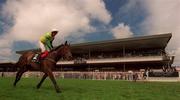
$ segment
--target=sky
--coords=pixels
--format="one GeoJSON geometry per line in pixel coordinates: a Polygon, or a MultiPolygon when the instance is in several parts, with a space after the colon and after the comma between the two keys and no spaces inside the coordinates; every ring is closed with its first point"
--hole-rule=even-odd
{"type": "Polygon", "coordinates": [[[46,32],[50,31],[55,28],[59,30],[59,33],[54,41],[54,45],[58,45],[66,40],[67,40],[71,43],[75,43],[91,41],[96,41],[116,39],[133,37],[140,36],[162,34],[168,33],[172,33],[172,37],[166,49],[167,53],[171,55],[176,55],[174,65],[180,65],[180,44],[178,40],[180,37],[180,0],[0,0],[0,62],[15,61],[19,58],[14,52],[20,50],[25,50],[29,49],[38,48],[38,40],[40,36],[46,32]]]}

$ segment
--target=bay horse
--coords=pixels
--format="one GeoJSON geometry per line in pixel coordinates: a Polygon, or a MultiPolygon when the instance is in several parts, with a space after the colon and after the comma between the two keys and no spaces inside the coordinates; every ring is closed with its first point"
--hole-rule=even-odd
{"type": "Polygon", "coordinates": [[[41,80],[37,86],[37,89],[39,89],[43,82],[46,78],[46,77],[50,76],[49,77],[51,80],[54,86],[57,93],[61,92],[61,91],[58,85],[57,84],[53,74],[52,71],[55,67],[58,60],[63,57],[65,59],[69,60],[73,57],[72,56],[70,48],[70,45],[66,43],[68,42],[66,40],[65,44],[63,44],[51,50],[46,58],[42,60],[41,59],[39,64],[35,63],[37,62],[32,62],[32,59],[36,53],[31,51],[27,52],[26,52],[20,56],[19,60],[18,61],[15,65],[18,69],[16,76],[16,78],[13,85],[15,86],[13,87],[15,87],[17,83],[21,78],[21,77],[23,74],[25,72],[29,70],[38,70],[44,73],[44,74],[41,80]]]}

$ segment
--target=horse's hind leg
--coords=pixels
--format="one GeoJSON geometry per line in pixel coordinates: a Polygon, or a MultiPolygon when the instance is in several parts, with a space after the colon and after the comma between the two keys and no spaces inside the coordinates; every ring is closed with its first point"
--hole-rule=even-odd
{"type": "Polygon", "coordinates": [[[15,81],[14,84],[15,87],[17,83],[20,79],[23,73],[27,71],[26,69],[21,69],[17,72],[15,81]]]}
{"type": "Polygon", "coordinates": [[[37,88],[38,90],[41,86],[43,82],[46,78],[48,75],[45,73],[42,78],[40,82],[37,86],[37,88]]]}

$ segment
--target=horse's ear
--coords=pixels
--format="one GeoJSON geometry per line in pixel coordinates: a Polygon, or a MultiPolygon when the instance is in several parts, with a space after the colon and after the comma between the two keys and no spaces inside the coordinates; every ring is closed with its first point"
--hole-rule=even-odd
{"type": "Polygon", "coordinates": [[[67,45],[67,41],[65,41],[65,45],[67,45]]]}

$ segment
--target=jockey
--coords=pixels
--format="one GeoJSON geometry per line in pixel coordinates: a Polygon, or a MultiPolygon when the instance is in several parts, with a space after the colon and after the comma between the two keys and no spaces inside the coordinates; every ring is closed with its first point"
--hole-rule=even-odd
{"type": "Polygon", "coordinates": [[[41,58],[45,58],[48,54],[48,53],[52,48],[53,50],[53,46],[52,43],[55,37],[58,32],[58,30],[56,29],[54,29],[50,32],[48,32],[44,34],[44,35],[40,37],[39,43],[42,54],[41,53],[41,58]]]}
{"type": "MultiPolygon", "coordinates": [[[[42,55],[41,53],[40,59],[42,59],[46,57],[51,49],[53,49],[53,47],[52,43],[54,39],[58,32],[58,30],[56,29],[54,29],[50,32],[48,32],[44,34],[44,35],[40,37],[39,42],[40,47],[41,51],[42,55]]],[[[37,56],[39,55],[34,55],[36,56],[32,59],[35,60],[37,61],[38,60],[37,56]]]]}

